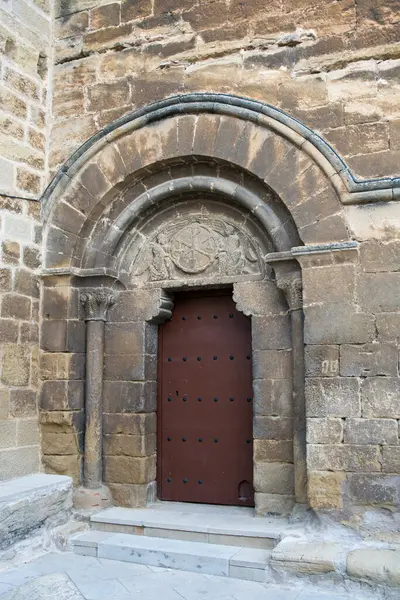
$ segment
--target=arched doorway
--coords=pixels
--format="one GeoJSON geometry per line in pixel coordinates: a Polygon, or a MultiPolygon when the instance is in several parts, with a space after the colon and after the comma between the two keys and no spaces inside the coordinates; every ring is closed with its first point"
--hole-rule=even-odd
{"type": "MultiPolygon", "coordinates": [[[[173,102],[165,111],[161,107],[105,132],[81,150],[80,155],[67,163],[49,191],[49,200],[44,209],[47,217],[44,298],[65,297],[67,306],[56,327],[63,332],[58,346],[48,341],[56,328],[50,311],[43,315],[42,342],[43,351],[84,354],[80,337],[83,318],[105,322],[98,354],[104,362],[102,393],[97,392],[97,427],[85,440],[85,458],[89,444],[96,442],[97,474],[101,464],[101,445],[104,454],[103,477],[118,505],[143,505],[155,495],[157,455],[156,442],[157,423],[156,410],[158,325],[171,317],[174,294],[189,289],[233,288],[233,297],[239,310],[252,318],[252,350],[254,410],[253,443],[255,502],[258,511],[285,512],[296,501],[305,503],[306,478],[304,380],[300,269],[289,250],[312,239],[324,240],[318,222],[309,219],[315,197],[324,198],[324,208],[340,240],[347,234],[336,189],[340,186],[325,156],[287,125],[246,109],[232,116],[233,107],[222,99],[220,104],[214,99],[212,105],[192,102],[190,114],[173,102]],[[185,254],[184,244],[196,229],[207,251],[200,258],[185,254]],[[86,299],[86,316],[79,312],[79,297],[85,292],[86,299]],[[104,292],[115,296],[108,312],[104,292]]],[[[55,401],[72,413],[83,409],[83,396],[72,396],[73,379],[63,386],[65,397],[55,401]]],[[[81,483],[82,454],[76,453],[76,482],[81,483]]],[[[42,397],[46,397],[48,382],[44,382],[42,397]]]]}

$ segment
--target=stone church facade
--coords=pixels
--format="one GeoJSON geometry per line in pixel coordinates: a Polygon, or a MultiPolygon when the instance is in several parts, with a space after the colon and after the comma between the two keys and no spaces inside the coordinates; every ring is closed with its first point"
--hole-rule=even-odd
{"type": "Polygon", "coordinates": [[[174,314],[174,301],[183,291],[227,290],[238,311],[251,319],[254,505],[257,513],[289,514],[296,505],[307,505],[357,527],[366,526],[367,514],[396,515],[400,501],[400,391],[398,342],[400,329],[400,109],[399,8],[396,0],[282,1],[108,0],[6,0],[0,10],[0,163],[1,273],[0,352],[0,478],[4,480],[41,471],[72,476],[78,497],[93,489],[119,506],[145,506],[157,499],[157,464],[160,460],[158,333],[174,314]]]}

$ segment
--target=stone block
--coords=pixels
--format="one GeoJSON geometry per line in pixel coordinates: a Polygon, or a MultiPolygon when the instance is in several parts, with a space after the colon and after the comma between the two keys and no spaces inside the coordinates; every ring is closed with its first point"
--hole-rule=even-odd
{"type": "Polygon", "coordinates": [[[308,444],[307,449],[307,458],[308,466],[311,471],[326,471],[330,470],[335,471],[360,472],[378,472],[381,470],[380,457],[380,450],[379,446],[358,445],[330,444],[320,445],[308,444]]]}
{"type": "Polygon", "coordinates": [[[325,136],[340,154],[344,156],[351,155],[358,155],[362,147],[363,153],[376,152],[387,150],[389,147],[389,129],[387,123],[378,122],[376,123],[369,123],[346,126],[325,132],[325,136]]]}
{"type": "Polygon", "coordinates": [[[40,394],[40,407],[44,410],[81,410],[84,406],[84,381],[43,381],[40,394]]]}
{"type": "Polygon", "coordinates": [[[271,555],[271,559],[270,563],[273,569],[276,569],[304,575],[319,575],[329,573],[336,571],[335,565],[343,548],[342,544],[330,542],[318,542],[286,541],[284,540],[275,547],[271,555]]]}
{"type": "Polygon", "coordinates": [[[1,316],[4,318],[9,318],[21,320],[29,320],[31,316],[31,299],[25,296],[21,296],[16,294],[5,294],[2,301],[1,310],[1,316]]]}
{"type": "Polygon", "coordinates": [[[283,292],[279,290],[275,282],[271,281],[250,281],[248,282],[238,282],[234,284],[234,289],[233,296],[234,300],[237,305],[238,310],[249,316],[262,315],[277,315],[287,313],[287,304],[283,292]]]}
{"type": "Polygon", "coordinates": [[[84,33],[88,27],[89,23],[89,15],[88,11],[83,11],[82,11],[62,17],[55,19],[54,26],[54,33],[56,38],[60,39],[64,38],[71,37],[84,33]]]}
{"type": "Polygon", "coordinates": [[[14,275],[14,289],[17,293],[34,298],[39,298],[39,280],[37,276],[26,270],[21,269],[16,271],[14,275]]]}
{"type": "Polygon", "coordinates": [[[254,463],[254,488],[256,492],[260,492],[272,494],[291,495],[294,493],[294,468],[292,464],[272,463],[254,463]]]}
{"type": "Polygon", "coordinates": [[[254,462],[268,462],[293,463],[293,441],[286,441],[262,439],[254,439],[254,462]]]}
{"type": "Polygon", "coordinates": [[[400,271],[400,240],[375,240],[364,241],[360,246],[360,260],[363,271],[375,273],[380,272],[385,272],[400,271]]]}
{"type": "Polygon", "coordinates": [[[346,474],[342,472],[316,471],[308,471],[308,498],[310,506],[315,509],[340,509],[343,505],[343,485],[346,479],[346,474]]]}
{"type": "Polygon", "coordinates": [[[252,318],[252,346],[254,350],[272,350],[291,349],[291,336],[290,319],[289,315],[280,315],[278,316],[272,316],[258,317],[256,316],[252,318]]]}
{"type": "Polygon", "coordinates": [[[116,435],[104,435],[103,442],[103,450],[105,455],[116,456],[120,456],[141,457],[154,455],[156,451],[156,435],[152,434],[142,436],[118,434],[116,435]]]}
{"type": "Polygon", "coordinates": [[[147,457],[108,456],[104,456],[104,480],[108,483],[146,484],[156,479],[156,455],[147,457]]]}
{"type": "Polygon", "coordinates": [[[130,354],[130,355],[139,354],[146,352],[145,345],[145,331],[146,325],[143,323],[125,323],[121,324],[117,323],[107,323],[105,329],[105,353],[113,355],[130,354]]]}
{"type": "Polygon", "coordinates": [[[42,429],[41,443],[41,447],[43,455],[75,455],[83,453],[83,433],[71,433],[53,432],[47,431],[47,427],[42,429]]]}
{"type": "Polygon", "coordinates": [[[360,384],[357,379],[349,378],[311,378],[306,381],[306,408],[308,417],[357,417],[361,416],[360,390],[360,384]]]}
{"type": "Polygon", "coordinates": [[[340,374],[346,376],[364,377],[381,376],[397,376],[398,366],[398,355],[397,344],[391,344],[374,342],[370,344],[360,345],[342,345],[340,349],[340,374]]]}
{"type": "Polygon", "coordinates": [[[39,330],[38,325],[30,323],[21,323],[20,328],[20,339],[21,343],[33,344],[36,346],[39,341],[39,330]]]}
{"type": "Polygon", "coordinates": [[[354,265],[348,264],[342,264],[338,265],[328,265],[319,267],[307,268],[302,269],[303,293],[303,298],[304,306],[308,306],[316,303],[324,302],[328,299],[329,304],[339,303],[339,304],[352,302],[354,296],[356,271],[354,265]]]}
{"type": "Polygon", "coordinates": [[[17,446],[27,446],[38,445],[40,442],[39,426],[38,425],[37,418],[33,419],[25,420],[19,420],[17,424],[17,446]]]}
{"type": "Polygon", "coordinates": [[[32,195],[39,196],[42,188],[42,179],[40,176],[33,173],[23,168],[17,167],[16,172],[16,184],[17,188],[32,195]]]}
{"type": "Polygon", "coordinates": [[[370,548],[361,548],[363,549],[354,550],[349,553],[347,557],[347,564],[346,568],[347,574],[351,577],[376,584],[396,587],[400,585],[400,552],[398,549],[370,548]]]}
{"type": "Polygon", "coordinates": [[[362,445],[366,444],[393,445],[398,445],[398,427],[396,419],[353,419],[349,418],[345,420],[344,433],[344,444],[355,444],[362,445]]]}
{"type": "Polygon", "coordinates": [[[378,333],[378,339],[385,341],[396,340],[400,340],[400,312],[398,313],[384,313],[376,315],[376,325],[378,333]]]}
{"type": "Polygon", "coordinates": [[[19,418],[33,417],[37,415],[37,394],[35,390],[25,389],[10,389],[10,412],[11,416],[19,418]]]}
{"type": "Polygon", "coordinates": [[[379,312],[395,312],[400,310],[400,272],[392,273],[366,273],[358,280],[357,291],[358,301],[359,305],[374,313],[379,312]]]}
{"type": "Polygon", "coordinates": [[[291,380],[281,379],[261,379],[253,381],[253,386],[254,393],[253,406],[254,414],[256,415],[288,417],[292,415],[292,385],[291,380]]]}
{"type": "Polygon", "coordinates": [[[62,475],[66,475],[72,478],[74,486],[75,488],[80,484],[82,477],[83,460],[81,455],[57,455],[53,456],[49,455],[43,455],[42,458],[43,465],[46,473],[50,473],[62,475]]]}
{"type": "Polygon", "coordinates": [[[52,321],[43,321],[41,327],[41,349],[48,352],[65,352],[67,349],[67,321],[56,320],[52,321]]]}
{"type": "Polygon", "coordinates": [[[131,99],[129,86],[128,82],[123,80],[119,82],[99,84],[88,87],[88,110],[97,112],[101,110],[109,109],[118,106],[129,104],[131,99]]]}
{"type": "Polygon", "coordinates": [[[104,27],[118,26],[120,23],[120,17],[121,7],[119,3],[115,2],[104,6],[100,6],[91,10],[90,13],[90,25],[91,29],[100,29],[104,27]]]}
{"type": "Polygon", "coordinates": [[[141,354],[133,354],[115,355],[105,355],[104,368],[104,376],[107,381],[134,381],[155,380],[157,376],[157,361],[155,355],[147,355],[141,354]]]}
{"type": "Polygon", "coordinates": [[[3,343],[16,343],[18,340],[18,322],[10,319],[0,319],[0,338],[3,343]]]}
{"type": "Polygon", "coordinates": [[[152,4],[151,0],[126,0],[121,7],[121,18],[122,22],[125,22],[142,18],[151,15],[152,11],[152,4]]]}
{"type": "Polygon", "coordinates": [[[348,490],[350,498],[358,505],[397,505],[399,498],[398,485],[392,475],[373,473],[350,473],[348,476],[348,490]]]}
{"type": "Polygon", "coordinates": [[[51,433],[66,433],[83,432],[85,423],[84,409],[77,411],[47,411],[41,410],[39,413],[39,423],[41,424],[43,431],[51,433]]]}
{"type": "Polygon", "coordinates": [[[292,364],[291,351],[285,350],[262,350],[262,351],[253,351],[253,375],[254,379],[291,379],[292,373],[292,364]]]}
{"type": "Polygon", "coordinates": [[[86,355],[84,354],[62,353],[40,353],[40,375],[42,380],[83,380],[85,377],[85,367],[86,355]]]}
{"type": "Polygon", "coordinates": [[[306,344],[346,344],[365,343],[373,341],[375,334],[375,325],[373,315],[355,311],[354,304],[326,304],[325,302],[323,306],[309,306],[304,309],[305,316],[304,335],[306,344]]]}
{"type": "Polygon", "coordinates": [[[313,444],[332,444],[341,443],[343,440],[343,421],[339,418],[307,418],[307,442],[313,444]]]}
{"type": "Polygon", "coordinates": [[[5,420],[0,422],[0,447],[1,449],[13,447],[17,446],[16,440],[17,442],[17,422],[13,420],[5,420]]]}
{"type": "Polygon", "coordinates": [[[9,390],[5,389],[0,389],[0,420],[8,419],[10,414],[10,407],[9,390]]]}
{"type": "Polygon", "coordinates": [[[157,303],[159,296],[152,290],[139,289],[132,291],[123,291],[119,294],[114,306],[109,309],[108,314],[108,323],[127,322],[131,322],[145,320],[151,318],[151,310],[157,311],[157,303]]]}
{"type": "Polygon", "coordinates": [[[389,445],[382,447],[382,471],[386,473],[395,473],[400,474],[400,447],[396,444],[398,444],[398,440],[396,439],[392,443],[397,445],[390,446],[389,445]]]}
{"type": "Polygon", "coordinates": [[[3,346],[2,367],[1,380],[3,384],[13,386],[26,386],[29,384],[30,372],[30,351],[25,345],[7,344],[3,346]]]}
{"type": "MultiPolygon", "coordinates": [[[[383,418],[391,418],[400,419],[400,405],[399,401],[400,393],[400,379],[396,377],[373,377],[363,380],[361,389],[362,411],[362,416],[368,418],[374,417],[383,418]]],[[[356,415],[347,415],[350,416],[358,416],[356,415]]]]}
{"type": "Polygon", "coordinates": [[[111,382],[105,381],[103,391],[103,406],[105,412],[128,413],[135,412],[139,413],[148,412],[155,412],[157,405],[157,383],[152,381],[144,382],[111,382]]]}
{"type": "Polygon", "coordinates": [[[41,265],[41,255],[39,250],[35,248],[25,247],[23,250],[23,263],[29,268],[33,270],[38,269],[41,265]]]}
{"type": "MultiPolygon", "coordinates": [[[[13,479],[34,473],[38,473],[40,469],[40,454],[39,447],[25,446],[27,447],[14,448],[5,450],[1,452],[0,473],[0,480],[4,480],[13,479]]],[[[1,536],[0,534],[0,539],[4,539],[1,536]]]]}
{"type": "Polygon", "coordinates": [[[295,504],[294,496],[290,495],[274,494],[255,492],[255,510],[257,515],[275,514],[280,515],[290,515],[295,504]]]}
{"type": "Polygon", "coordinates": [[[339,375],[339,346],[335,345],[309,345],[305,347],[305,361],[306,377],[333,377],[339,375]]]}
{"type": "MultiPolygon", "coordinates": [[[[2,254],[1,252],[3,262],[9,264],[18,264],[20,259],[20,246],[18,242],[7,241],[3,241],[2,244],[2,254]]],[[[11,289],[11,287],[8,288],[11,289]]]]}
{"type": "Polygon", "coordinates": [[[253,433],[255,439],[278,440],[291,440],[293,433],[293,423],[291,418],[276,416],[254,416],[253,433]]]}
{"type": "Polygon", "coordinates": [[[156,421],[157,423],[156,413],[140,414],[112,414],[104,413],[103,418],[103,430],[104,434],[118,434],[142,436],[156,433],[156,421]]]}
{"type": "Polygon", "coordinates": [[[139,507],[145,507],[150,503],[154,502],[156,498],[155,482],[153,483],[135,485],[129,484],[125,484],[109,483],[108,486],[112,495],[114,502],[117,506],[132,508],[139,507]]]}
{"type": "Polygon", "coordinates": [[[49,320],[60,320],[67,319],[69,315],[69,307],[72,297],[71,288],[66,286],[64,287],[59,286],[57,287],[44,287],[42,294],[42,314],[44,319],[49,320]]]}

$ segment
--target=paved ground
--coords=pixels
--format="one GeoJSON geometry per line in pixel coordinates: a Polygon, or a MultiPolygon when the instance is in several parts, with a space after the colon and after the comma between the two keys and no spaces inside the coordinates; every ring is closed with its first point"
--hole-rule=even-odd
{"type": "MultiPolygon", "coordinates": [[[[319,591],[315,589],[305,589],[256,583],[233,579],[158,568],[80,556],[69,553],[50,553],[16,569],[0,572],[0,595],[34,578],[53,573],[66,573],[79,589],[87,600],[177,600],[350,600],[350,596],[319,591]]],[[[352,600],[356,597],[351,595],[352,600]]]]}

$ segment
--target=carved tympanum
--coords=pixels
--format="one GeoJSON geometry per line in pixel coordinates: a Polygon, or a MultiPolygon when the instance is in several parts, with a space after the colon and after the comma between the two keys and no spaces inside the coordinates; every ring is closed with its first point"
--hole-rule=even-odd
{"type": "Polygon", "coordinates": [[[202,214],[170,222],[160,229],[152,236],[147,241],[135,260],[133,270],[134,276],[146,276],[153,281],[168,280],[181,278],[183,273],[188,275],[223,276],[229,276],[249,274],[258,274],[262,273],[260,253],[254,241],[250,240],[248,233],[237,225],[217,217],[212,217],[203,211],[202,214]]]}

